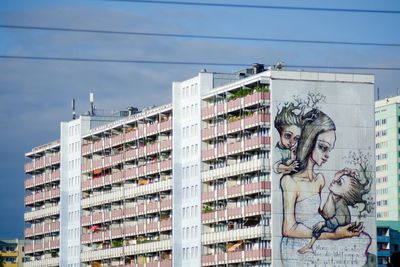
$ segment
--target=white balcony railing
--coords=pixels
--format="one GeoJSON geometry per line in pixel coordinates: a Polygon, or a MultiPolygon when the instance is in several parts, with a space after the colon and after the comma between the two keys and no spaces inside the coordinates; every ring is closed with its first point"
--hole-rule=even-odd
{"type": "Polygon", "coordinates": [[[219,232],[205,233],[202,236],[202,241],[205,245],[216,243],[228,242],[253,238],[266,237],[271,237],[270,228],[267,226],[256,226],[252,227],[232,230],[219,232]]]}
{"type": "Polygon", "coordinates": [[[162,191],[171,190],[172,188],[172,179],[167,180],[158,182],[134,187],[122,188],[118,191],[90,197],[82,200],[82,208],[88,208],[88,207],[100,205],[112,202],[121,200],[128,197],[130,198],[162,191]]]}
{"type": "Polygon", "coordinates": [[[57,257],[53,258],[49,258],[40,260],[31,261],[27,262],[24,262],[23,266],[26,267],[46,267],[59,266],[59,258],[57,257]]]}
{"type": "Polygon", "coordinates": [[[241,174],[258,170],[265,168],[265,169],[269,169],[270,167],[270,159],[255,159],[257,160],[253,160],[235,164],[228,166],[202,172],[202,180],[204,181],[208,181],[225,177],[230,176],[241,174]]]}
{"type": "Polygon", "coordinates": [[[171,240],[164,240],[162,241],[157,241],[141,244],[131,245],[122,247],[106,249],[102,250],[90,250],[86,251],[81,254],[81,261],[83,262],[94,261],[111,258],[117,258],[122,257],[125,255],[133,255],[138,254],[149,253],[157,251],[170,250],[172,249],[172,244],[171,240]]]}
{"type": "Polygon", "coordinates": [[[26,221],[30,221],[32,220],[50,216],[59,214],[60,213],[60,209],[59,206],[52,206],[54,207],[50,207],[34,211],[24,213],[24,220],[26,221]]]}

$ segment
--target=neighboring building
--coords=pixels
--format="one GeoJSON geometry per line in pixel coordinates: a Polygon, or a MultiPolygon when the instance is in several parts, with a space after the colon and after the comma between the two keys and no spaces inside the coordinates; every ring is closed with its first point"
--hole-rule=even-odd
{"type": "MultiPolygon", "coordinates": [[[[172,104],[146,109],[136,114],[94,128],[90,123],[97,116],[84,116],[61,125],[61,141],[32,150],[26,157],[35,159],[26,165],[26,173],[31,176],[26,182],[26,189],[36,193],[27,195],[26,203],[35,210],[26,213],[25,220],[32,225],[26,232],[26,238],[33,240],[27,252],[32,261],[27,266],[213,266],[281,266],[280,254],[282,223],[282,210],[280,182],[281,177],[271,169],[283,152],[276,153],[275,144],[280,140],[272,123],[284,102],[302,99],[303,111],[310,111],[311,103],[306,104],[310,91],[326,96],[326,104],[319,98],[318,106],[335,120],[337,132],[337,153],[321,172],[328,172],[326,184],[332,180],[331,170],[339,170],[347,166],[342,158],[347,152],[358,150],[373,153],[373,76],[367,75],[339,74],[274,70],[265,71],[260,64],[253,68],[231,74],[202,72],[192,79],[173,83],[172,104]],[[348,113],[359,100],[361,94],[365,101],[352,117],[348,113]],[[58,172],[57,179],[47,180],[41,176],[52,177],[51,169],[58,172]],[[353,141],[357,133],[363,142],[353,141]],[[36,235],[35,227],[42,227],[36,235]]],[[[375,214],[367,212],[363,218],[365,229],[372,237],[368,252],[376,255],[375,214]]],[[[353,249],[360,257],[350,255],[357,266],[365,255],[366,245],[362,248],[358,245],[353,249]]],[[[318,248],[325,247],[338,244],[330,240],[318,240],[318,248]]],[[[309,252],[306,257],[316,260],[309,252]]],[[[323,261],[334,256],[328,255],[323,261]]]]}
{"type": "Polygon", "coordinates": [[[24,256],[24,240],[20,240],[16,239],[8,240],[0,239],[0,259],[1,257],[4,265],[4,267],[21,267],[23,266],[24,256]]]}
{"type": "Polygon", "coordinates": [[[390,258],[393,253],[396,252],[400,253],[400,221],[377,221],[377,237],[378,263],[378,267],[385,267],[390,262],[390,258]]]}
{"type": "Polygon", "coordinates": [[[376,101],[375,106],[375,120],[376,142],[376,172],[377,214],[377,220],[400,221],[400,203],[399,199],[400,177],[400,165],[399,167],[400,149],[400,96],[397,96],[376,101]]]}

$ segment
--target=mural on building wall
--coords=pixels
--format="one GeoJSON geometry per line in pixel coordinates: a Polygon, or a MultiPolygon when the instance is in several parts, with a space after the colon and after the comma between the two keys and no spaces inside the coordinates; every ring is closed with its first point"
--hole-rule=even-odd
{"type": "MultiPolygon", "coordinates": [[[[341,145],[340,150],[341,156],[334,156],[334,162],[330,162],[338,141],[345,145],[347,140],[338,140],[338,126],[332,115],[324,110],[325,102],[330,99],[318,92],[307,92],[303,97],[293,96],[289,102],[277,102],[277,108],[274,125],[277,132],[273,168],[276,193],[280,195],[281,200],[281,216],[274,228],[279,230],[279,244],[275,242],[275,247],[280,246],[279,256],[282,266],[375,266],[375,252],[371,247],[373,240],[370,232],[371,228],[367,221],[375,216],[374,203],[371,190],[373,182],[373,152],[368,152],[370,148],[362,150],[350,145],[348,149],[341,145]],[[329,163],[330,168],[324,168],[329,163]]],[[[350,134],[351,128],[347,128],[345,134],[350,134]]],[[[342,133],[339,137],[347,136],[342,133]]]]}

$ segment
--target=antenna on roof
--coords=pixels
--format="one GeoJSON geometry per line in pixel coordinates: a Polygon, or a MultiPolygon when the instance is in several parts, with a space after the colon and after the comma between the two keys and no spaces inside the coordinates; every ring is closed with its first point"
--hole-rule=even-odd
{"type": "Polygon", "coordinates": [[[73,97],[72,102],[72,120],[75,120],[76,119],[75,104],[75,100],[73,97]]]}
{"type": "Polygon", "coordinates": [[[90,104],[91,108],[90,115],[93,116],[95,115],[95,111],[94,98],[94,93],[91,92],[90,95],[90,104]]]}

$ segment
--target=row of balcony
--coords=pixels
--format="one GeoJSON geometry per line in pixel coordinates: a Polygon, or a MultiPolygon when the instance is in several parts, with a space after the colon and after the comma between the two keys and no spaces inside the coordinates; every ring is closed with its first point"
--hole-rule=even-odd
{"type": "Polygon", "coordinates": [[[226,231],[217,232],[203,233],[202,238],[202,245],[208,245],[218,243],[223,243],[241,240],[265,237],[271,237],[270,228],[267,226],[255,226],[241,229],[237,229],[226,231]]]}
{"type": "Polygon", "coordinates": [[[135,129],[128,132],[119,134],[109,138],[105,138],[95,142],[91,144],[84,144],[82,147],[82,154],[85,155],[99,151],[105,148],[108,148],[122,144],[122,143],[131,141],[160,133],[171,130],[172,128],[172,119],[159,123],[155,123],[147,126],[143,128],[135,129]]]}
{"type": "Polygon", "coordinates": [[[39,260],[24,262],[23,265],[25,267],[52,267],[59,266],[59,258],[57,257],[48,258],[39,260]]]}
{"type": "Polygon", "coordinates": [[[217,147],[205,150],[202,151],[202,160],[208,160],[219,157],[223,157],[229,155],[240,153],[246,151],[260,148],[270,144],[270,137],[257,136],[250,138],[237,142],[230,143],[226,143],[223,145],[217,146],[217,147]]]}
{"type": "MultiPolygon", "coordinates": [[[[140,184],[136,186],[125,188],[125,192],[124,194],[125,198],[132,198],[146,195],[164,191],[168,191],[172,189],[172,179],[164,180],[148,184],[140,184]]],[[[82,190],[84,191],[92,187],[101,187],[110,184],[111,179],[110,176],[105,176],[98,178],[82,182],[82,190]]]]}
{"type": "Polygon", "coordinates": [[[114,172],[110,175],[102,176],[92,179],[91,185],[89,185],[90,180],[87,180],[84,185],[84,188],[97,187],[97,184],[102,182],[92,182],[101,177],[104,177],[103,182],[108,184],[117,183],[124,181],[124,179],[131,179],[159,173],[162,172],[168,171],[172,169],[172,162],[171,158],[166,160],[150,162],[145,165],[139,166],[134,167],[119,171],[114,172]]]}
{"type": "Polygon", "coordinates": [[[32,253],[44,251],[49,250],[58,249],[59,247],[59,239],[55,239],[53,240],[46,241],[42,241],[38,242],[37,240],[34,244],[26,244],[25,247],[25,253],[32,253]]]}
{"type": "Polygon", "coordinates": [[[34,193],[25,197],[25,205],[30,205],[36,202],[40,202],[52,199],[59,198],[60,196],[60,189],[58,188],[54,188],[52,189],[34,193]]]}
{"type": "Polygon", "coordinates": [[[264,159],[255,159],[238,163],[223,167],[217,168],[212,170],[204,171],[202,173],[202,178],[203,182],[206,182],[214,180],[247,173],[262,170],[264,169],[269,170],[270,163],[270,159],[264,159]]]}
{"type": "Polygon", "coordinates": [[[25,172],[27,173],[50,166],[55,164],[59,164],[60,162],[60,154],[59,153],[49,156],[43,156],[39,158],[33,159],[33,161],[25,164],[25,172]]]}
{"type": "Polygon", "coordinates": [[[134,263],[132,259],[132,263],[128,264],[117,265],[113,265],[111,266],[122,267],[133,267],[131,266],[140,267],[172,267],[172,260],[153,261],[150,261],[146,263],[134,263]]]}
{"type": "Polygon", "coordinates": [[[33,227],[32,227],[25,229],[25,237],[31,237],[31,236],[47,234],[53,232],[59,232],[60,228],[60,226],[59,222],[53,222],[51,223],[47,223],[37,224],[33,227]]]}
{"type": "Polygon", "coordinates": [[[237,263],[241,263],[253,261],[266,260],[271,261],[271,249],[259,249],[257,250],[239,251],[235,252],[221,253],[210,255],[206,255],[202,256],[202,262],[203,266],[213,266],[229,264],[237,263]]]}
{"type": "Polygon", "coordinates": [[[202,130],[202,141],[217,137],[247,129],[256,126],[261,125],[265,125],[266,123],[270,123],[270,114],[260,113],[262,114],[255,114],[249,117],[245,117],[245,118],[229,122],[225,124],[221,124],[207,128],[202,130]]]}
{"type": "Polygon", "coordinates": [[[98,169],[103,168],[114,166],[123,162],[124,161],[132,160],[141,158],[162,152],[168,150],[172,149],[172,140],[167,140],[156,144],[145,146],[135,149],[131,149],[121,153],[115,155],[109,156],[104,157],[99,159],[91,160],[82,164],[82,172],[87,172],[98,169]]]}
{"type": "Polygon", "coordinates": [[[202,119],[206,119],[229,112],[237,110],[256,104],[266,101],[270,99],[270,92],[256,92],[254,93],[238,99],[202,108],[202,119]]]}
{"type": "Polygon", "coordinates": [[[223,221],[227,220],[240,218],[258,215],[266,214],[270,214],[271,210],[271,204],[267,203],[259,203],[261,204],[256,204],[239,207],[228,208],[226,209],[207,212],[202,214],[202,223],[211,223],[219,221],[223,221]]]}
{"type": "Polygon", "coordinates": [[[172,209],[172,199],[166,199],[156,202],[141,203],[133,207],[127,207],[123,209],[115,209],[108,212],[104,211],[99,212],[95,212],[91,215],[82,216],[82,225],[87,225],[96,224],[109,221],[118,220],[124,218],[136,217],[136,216],[164,211],[172,209]]]}
{"type": "Polygon", "coordinates": [[[124,247],[111,248],[100,250],[92,250],[86,251],[81,254],[81,262],[97,261],[105,259],[114,258],[118,258],[126,256],[133,255],[162,251],[171,250],[172,248],[172,244],[171,240],[164,240],[160,241],[156,241],[147,243],[124,246],[124,247]]]}
{"type": "Polygon", "coordinates": [[[59,215],[60,211],[60,209],[58,205],[56,206],[54,206],[36,210],[35,211],[25,212],[24,215],[24,220],[27,222],[52,216],[59,215]]]}
{"type": "Polygon", "coordinates": [[[35,186],[38,186],[53,182],[61,180],[60,179],[60,169],[55,170],[57,171],[43,173],[35,176],[26,180],[25,181],[25,189],[27,189],[31,188],[35,186]]]}
{"type": "Polygon", "coordinates": [[[89,198],[82,199],[81,204],[82,208],[86,208],[94,206],[98,206],[104,204],[121,201],[125,199],[134,198],[143,195],[150,194],[158,192],[167,191],[172,189],[172,183],[170,179],[165,181],[157,182],[152,184],[142,185],[143,186],[123,188],[120,190],[108,193],[101,194],[88,197],[89,198]]]}
{"type": "Polygon", "coordinates": [[[164,231],[168,231],[172,229],[172,219],[165,219],[167,220],[162,220],[158,222],[143,223],[135,225],[126,226],[123,228],[114,228],[110,230],[103,231],[99,230],[93,233],[82,234],[81,242],[85,244],[93,242],[98,242],[112,239],[142,235],[149,233],[159,232],[164,231]]]}
{"type": "Polygon", "coordinates": [[[224,187],[223,189],[220,189],[202,193],[202,199],[203,203],[217,200],[222,199],[237,197],[242,195],[246,195],[255,193],[260,192],[271,189],[271,183],[268,181],[260,181],[258,182],[239,185],[236,185],[228,187],[224,187]]]}

